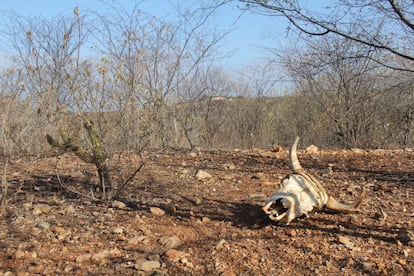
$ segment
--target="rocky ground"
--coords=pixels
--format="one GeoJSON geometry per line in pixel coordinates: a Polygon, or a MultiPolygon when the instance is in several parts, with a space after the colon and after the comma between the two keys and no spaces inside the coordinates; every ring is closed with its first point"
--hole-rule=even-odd
{"type": "MultiPolygon", "coordinates": [[[[273,223],[264,215],[260,207],[264,198],[275,191],[280,180],[289,173],[287,152],[274,152],[262,149],[244,151],[184,153],[173,152],[145,153],[145,166],[117,199],[108,206],[68,191],[68,188],[92,197],[96,178],[91,167],[73,156],[34,158],[23,158],[9,164],[7,175],[9,190],[8,202],[0,217],[0,273],[6,275],[252,275],[414,275],[414,152],[407,150],[351,150],[298,152],[303,167],[310,170],[319,178],[330,194],[339,199],[350,200],[359,195],[361,185],[367,189],[367,196],[359,211],[351,214],[339,214],[324,210],[312,212],[309,217],[295,220],[288,225],[273,223]]],[[[133,155],[126,162],[134,164],[139,162],[133,155]]]]}

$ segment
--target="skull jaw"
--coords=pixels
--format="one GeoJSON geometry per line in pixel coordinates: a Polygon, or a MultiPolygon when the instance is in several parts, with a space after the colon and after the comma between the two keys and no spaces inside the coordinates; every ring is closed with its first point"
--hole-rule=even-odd
{"type": "Polygon", "coordinates": [[[286,208],[282,202],[283,198],[276,199],[278,200],[268,202],[262,209],[268,215],[271,220],[276,221],[280,221],[284,219],[287,214],[290,208],[286,208]]]}
{"type": "Polygon", "coordinates": [[[263,208],[264,212],[268,215],[271,220],[277,222],[284,222],[288,224],[294,219],[302,215],[303,214],[302,210],[298,210],[298,206],[295,197],[290,193],[283,192],[279,192],[272,195],[267,202],[267,203],[263,208]]]}

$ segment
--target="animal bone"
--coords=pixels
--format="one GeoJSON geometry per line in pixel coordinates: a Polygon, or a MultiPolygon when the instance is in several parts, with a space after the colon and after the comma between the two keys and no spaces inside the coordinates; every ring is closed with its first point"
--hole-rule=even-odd
{"type": "Polygon", "coordinates": [[[312,175],[305,171],[301,166],[297,156],[296,149],[300,137],[296,137],[289,153],[290,165],[293,173],[283,179],[279,188],[274,194],[269,197],[263,209],[272,221],[282,221],[288,224],[294,219],[303,215],[308,216],[309,212],[316,208],[320,209],[324,207],[339,212],[348,213],[357,209],[360,205],[365,196],[365,191],[363,187],[360,197],[352,203],[342,203],[328,195],[326,191],[319,181],[312,175]]]}

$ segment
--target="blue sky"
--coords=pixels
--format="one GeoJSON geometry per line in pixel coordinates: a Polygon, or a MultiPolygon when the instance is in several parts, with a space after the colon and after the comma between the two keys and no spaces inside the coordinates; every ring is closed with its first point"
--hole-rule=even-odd
{"type": "MultiPolygon", "coordinates": [[[[219,15],[214,17],[214,24],[228,28],[232,27],[234,29],[223,42],[223,52],[231,51],[234,55],[223,61],[223,66],[228,69],[234,70],[238,70],[247,65],[255,64],[262,55],[264,47],[282,47],[285,40],[285,29],[288,23],[283,18],[273,17],[267,17],[255,14],[244,13],[234,26],[232,24],[239,16],[241,12],[235,5],[223,7],[219,15]]],[[[96,0],[37,0],[33,1],[21,0],[14,0],[10,1],[0,0],[0,10],[5,11],[13,11],[23,16],[31,16],[40,15],[47,18],[55,16],[62,13],[71,13],[74,7],[78,6],[80,10],[92,10],[105,13],[108,12],[109,7],[104,1],[96,0]]],[[[138,6],[143,11],[156,16],[162,16],[174,13],[172,3],[179,2],[171,0],[148,0],[143,2],[138,6]]],[[[114,2],[116,2],[126,9],[134,7],[136,1],[130,0],[119,0],[114,2]]],[[[194,1],[188,0],[182,0],[183,4],[194,3],[194,1]]],[[[8,50],[0,45],[0,51],[4,52],[8,50]]],[[[0,20],[0,28],[3,27],[0,20]]]]}

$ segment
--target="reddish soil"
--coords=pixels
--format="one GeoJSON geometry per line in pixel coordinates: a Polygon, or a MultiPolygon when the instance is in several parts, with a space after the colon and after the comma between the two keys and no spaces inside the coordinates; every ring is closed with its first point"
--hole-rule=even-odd
{"type": "MultiPolygon", "coordinates": [[[[72,193],[61,187],[56,174],[56,157],[39,158],[35,160],[21,159],[9,164],[7,178],[10,186],[7,204],[0,217],[0,273],[6,275],[268,275],[414,275],[414,151],[386,150],[321,151],[315,154],[298,152],[302,166],[315,174],[331,195],[342,200],[350,200],[358,196],[361,184],[367,191],[367,196],[359,211],[349,214],[340,214],[325,210],[316,210],[307,217],[296,219],[287,225],[270,221],[261,210],[263,195],[269,196],[275,191],[280,180],[289,173],[287,152],[277,153],[262,149],[245,151],[182,153],[173,152],[145,153],[145,166],[116,200],[126,204],[110,206],[72,193]],[[199,181],[194,173],[199,169],[207,172],[212,176],[199,181]]],[[[90,196],[96,183],[92,168],[74,156],[64,155],[58,161],[58,174],[62,184],[90,196]]],[[[135,158],[129,157],[128,164],[139,163],[135,158]]]]}

